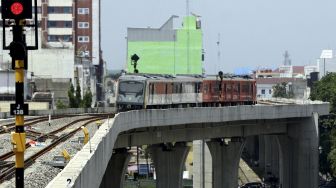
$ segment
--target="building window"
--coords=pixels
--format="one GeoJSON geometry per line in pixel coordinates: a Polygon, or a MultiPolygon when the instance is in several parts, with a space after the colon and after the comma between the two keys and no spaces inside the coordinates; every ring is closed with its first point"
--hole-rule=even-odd
{"type": "Polygon", "coordinates": [[[67,42],[71,42],[72,40],[72,35],[48,35],[48,42],[61,42],[59,41],[67,42]]]}
{"type": "Polygon", "coordinates": [[[51,28],[72,28],[72,21],[48,21],[47,24],[48,22],[48,27],[51,28]]]}
{"type": "Polygon", "coordinates": [[[48,21],[48,24],[47,24],[49,28],[53,28],[57,27],[57,22],[55,21],[48,21]]]}
{"type": "Polygon", "coordinates": [[[78,28],[89,28],[89,22],[78,22],[78,28]]]}
{"type": "Polygon", "coordinates": [[[265,89],[262,89],[261,92],[263,94],[265,94],[265,89]]]}
{"type": "Polygon", "coordinates": [[[66,13],[72,13],[72,7],[63,7],[63,12],[66,13]]]}
{"type": "Polygon", "coordinates": [[[89,42],[89,36],[78,36],[78,42],[82,43],[86,43],[89,42]]]}
{"type": "Polygon", "coordinates": [[[72,28],[72,21],[64,21],[64,27],[67,28],[72,28]]]}
{"type": "Polygon", "coordinates": [[[89,14],[89,8],[78,8],[78,14],[89,14]]]}
{"type": "Polygon", "coordinates": [[[55,14],[71,14],[72,12],[72,7],[54,7],[50,6],[49,8],[48,6],[48,13],[55,14]]]}
{"type": "Polygon", "coordinates": [[[272,90],[270,88],[269,90],[269,94],[272,94],[272,90]]]}

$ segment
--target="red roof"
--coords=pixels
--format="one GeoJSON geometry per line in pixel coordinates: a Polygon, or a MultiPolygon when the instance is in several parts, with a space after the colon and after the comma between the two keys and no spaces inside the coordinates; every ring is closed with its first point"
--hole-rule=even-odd
{"type": "Polygon", "coordinates": [[[304,74],[304,66],[293,66],[293,73],[300,74],[304,74]]]}

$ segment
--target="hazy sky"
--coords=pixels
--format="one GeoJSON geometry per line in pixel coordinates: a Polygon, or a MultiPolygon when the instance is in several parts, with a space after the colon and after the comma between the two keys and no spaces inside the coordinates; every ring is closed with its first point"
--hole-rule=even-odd
{"type": "MultiPolygon", "coordinates": [[[[322,49],[335,49],[336,43],[336,0],[330,0],[209,0],[190,0],[190,11],[201,15],[204,46],[206,52],[204,67],[208,73],[215,73],[220,69],[226,72],[231,72],[240,67],[274,67],[282,64],[284,51],[289,50],[293,65],[300,65],[315,64],[316,60],[320,55],[322,49]],[[218,64],[217,49],[218,32],[221,36],[221,60],[218,64]]],[[[103,57],[107,61],[108,69],[119,69],[124,68],[126,56],[126,43],[127,27],[159,27],[172,15],[177,15],[181,18],[186,15],[186,0],[102,0],[102,41],[103,57]]],[[[180,25],[181,19],[176,20],[180,25]]]]}

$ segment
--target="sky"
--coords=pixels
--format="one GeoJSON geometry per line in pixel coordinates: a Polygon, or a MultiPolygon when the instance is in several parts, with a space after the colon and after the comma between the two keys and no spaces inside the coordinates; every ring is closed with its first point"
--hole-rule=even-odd
{"type": "MultiPolygon", "coordinates": [[[[207,74],[216,73],[220,70],[224,72],[232,72],[240,67],[257,68],[273,68],[283,64],[283,53],[288,50],[293,65],[313,65],[320,56],[322,49],[336,49],[336,0],[330,0],[215,0],[189,0],[189,11],[201,16],[203,36],[203,44],[205,51],[205,58],[204,67],[207,74]],[[216,45],[220,34],[220,47],[216,45]],[[217,57],[220,50],[220,59],[217,57]]],[[[107,63],[107,69],[125,69],[127,27],[149,27],[158,28],[172,15],[178,15],[177,25],[181,25],[181,18],[186,15],[186,0],[102,0],[101,20],[103,57],[107,63]]]]}

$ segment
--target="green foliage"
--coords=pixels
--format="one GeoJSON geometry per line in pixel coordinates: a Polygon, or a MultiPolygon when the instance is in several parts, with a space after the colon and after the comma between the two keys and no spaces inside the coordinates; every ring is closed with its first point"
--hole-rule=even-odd
{"type": "Polygon", "coordinates": [[[62,101],[58,100],[56,104],[56,108],[59,109],[66,109],[67,107],[62,101]]]}
{"type": "Polygon", "coordinates": [[[90,108],[92,103],[92,94],[90,89],[88,89],[88,92],[87,90],[83,97],[82,103],[82,107],[85,108],[90,108]]]}
{"type": "Polygon", "coordinates": [[[336,118],[336,73],[329,73],[319,81],[315,83],[311,91],[310,99],[315,100],[320,100],[326,102],[330,102],[330,115],[320,117],[319,125],[320,135],[320,145],[322,148],[322,152],[320,156],[320,172],[324,174],[329,174],[334,177],[336,177],[336,118]]]}
{"type": "Polygon", "coordinates": [[[286,88],[287,84],[288,83],[284,82],[283,83],[275,85],[274,87],[273,85],[273,97],[280,98],[293,98],[294,96],[294,94],[292,90],[288,91],[286,91],[286,88]]]}
{"type": "Polygon", "coordinates": [[[331,170],[331,175],[334,177],[336,177],[336,130],[334,127],[331,131],[331,133],[329,137],[331,147],[330,149],[330,153],[328,155],[328,161],[330,164],[330,169],[327,170],[331,170]]]}
{"type": "Polygon", "coordinates": [[[89,108],[91,107],[92,99],[92,94],[90,89],[89,88],[87,92],[86,90],[82,100],[81,93],[81,89],[78,80],[77,81],[76,91],[75,92],[74,87],[72,83],[71,84],[68,92],[69,102],[69,107],[72,108],[80,108],[78,107],[85,108],[89,108]]]}
{"type": "Polygon", "coordinates": [[[310,99],[315,100],[320,100],[326,102],[326,101],[331,103],[331,112],[336,112],[336,73],[328,73],[327,75],[322,78],[319,82],[315,83],[311,92],[310,99]]]}
{"type": "Polygon", "coordinates": [[[76,85],[77,85],[76,88],[75,100],[76,102],[77,108],[81,106],[82,99],[81,94],[81,90],[80,85],[78,80],[77,78],[76,85]]]}
{"type": "Polygon", "coordinates": [[[74,87],[72,83],[70,83],[70,87],[68,91],[69,105],[70,108],[77,108],[78,106],[76,102],[76,100],[74,94],[74,87]]]}

